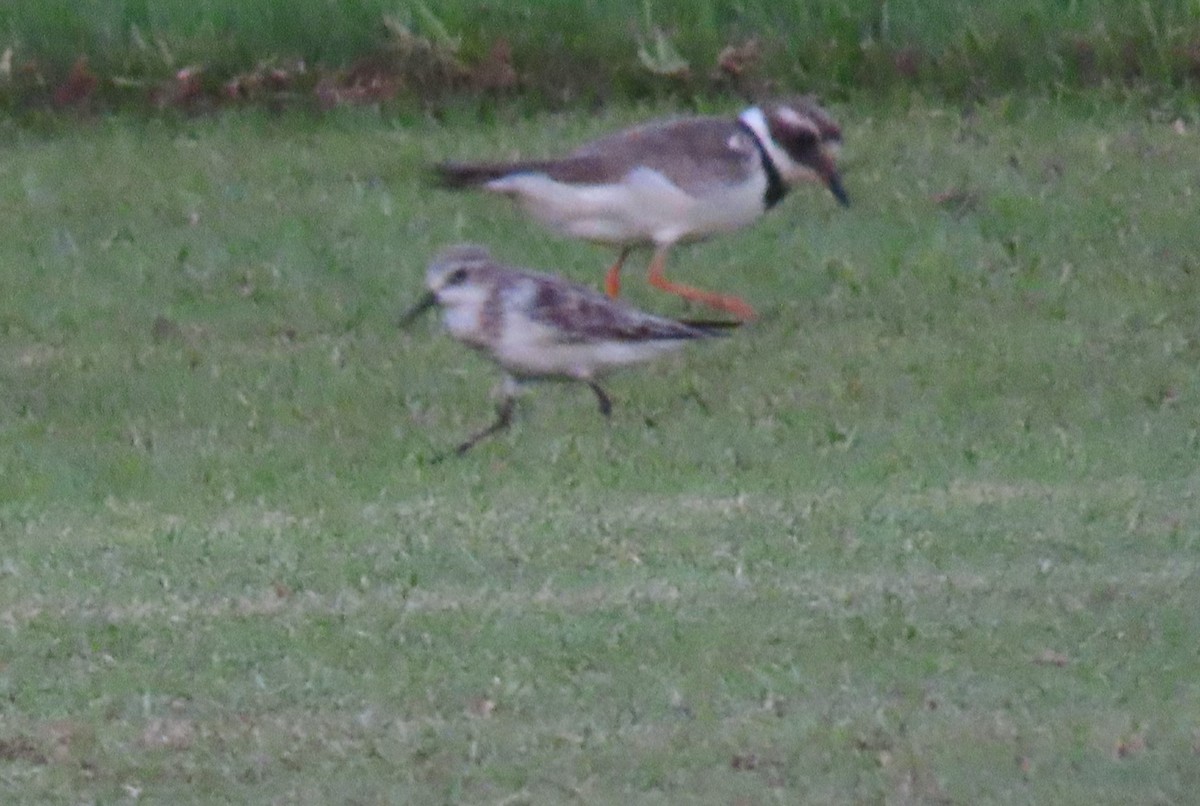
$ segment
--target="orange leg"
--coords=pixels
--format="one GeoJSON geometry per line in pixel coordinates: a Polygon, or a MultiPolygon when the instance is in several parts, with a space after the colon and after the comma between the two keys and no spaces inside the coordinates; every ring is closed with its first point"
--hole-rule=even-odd
{"type": "Polygon", "coordinates": [[[615,263],[611,266],[606,275],[605,282],[605,292],[609,297],[614,298],[619,297],[620,287],[620,274],[625,260],[631,250],[630,247],[624,247],[620,253],[615,263]]]}
{"type": "Polygon", "coordinates": [[[756,313],[750,305],[738,297],[722,295],[686,285],[674,283],[665,277],[667,247],[661,247],[655,251],[649,267],[648,280],[652,286],[677,295],[688,300],[698,302],[712,308],[728,312],[743,322],[756,319],[756,313]]]}

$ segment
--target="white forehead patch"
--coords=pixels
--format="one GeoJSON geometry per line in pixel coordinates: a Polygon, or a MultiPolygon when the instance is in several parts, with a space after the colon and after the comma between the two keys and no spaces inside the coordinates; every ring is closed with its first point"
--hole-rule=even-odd
{"type": "Polygon", "coordinates": [[[802,116],[793,109],[789,107],[779,107],[775,113],[778,118],[786,123],[799,127],[808,122],[807,118],[802,116]]]}

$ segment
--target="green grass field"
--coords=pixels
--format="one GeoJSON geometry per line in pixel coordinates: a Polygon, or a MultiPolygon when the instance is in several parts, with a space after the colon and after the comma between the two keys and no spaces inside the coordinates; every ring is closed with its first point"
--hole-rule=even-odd
{"type": "MultiPolygon", "coordinates": [[[[1183,804],[1200,789],[1200,358],[1197,122],[1114,102],[999,99],[968,109],[852,98],[835,109],[847,132],[843,174],[856,205],[843,211],[821,189],[800,189],[755,229],[675,253],[674,278],[744,295],[763,315],[732,338],[611,379],[615,416],[606,424],[586,388],[547,384],[523,398],[515,428],[458,461],[429,461],[491,416],[494,369],[428,323],[398,333],[394,319],[417,296],[426,259],[447,242],[482,241],[504,259],[598,284],[611,252],[550,237],[496,200],[431,191],[421,177],[430,160],[479,154],[542,153],[672,109],[642,106],[480,123],[464,112],[439,124],[347,110],[321,120],[246,112],[190,121],[114,117],[40,131],[4,127],[0,187],[0,799],[7,803],[986,803],[1183,804]]],[[[626,275],[628,296],[659,313],[688,312],[641,281],[641,256],[626,275]]]]}

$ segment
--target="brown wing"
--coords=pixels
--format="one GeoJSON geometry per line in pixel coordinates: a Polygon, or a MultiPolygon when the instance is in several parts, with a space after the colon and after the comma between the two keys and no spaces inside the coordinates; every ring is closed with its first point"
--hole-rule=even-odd
{"type": "Polygon", "coordinates": [[[661,172],[686,191],[701,191],[715,184],[726,184],[743,179],[760,158],[748,135],[731,118],[699,117],[649,124],[613,134],[584,145],[568,156],[570,160],[594,160],[604,165],[606,174],[622,176],[634,169],[643,166],[661,172]]]}
{"type": "Polygon", "coordinates": [[[687,192],[701,192],[713,185],[734,182],[744,177],[759,158],[754,145],[733,120],[705,117],[653,123],[612,134],[584,145],[562,158],[509,162],[462,163],[450,162],[435,166],[442,184],[450,188],[470,188],[517,173],[541,173],[556,181],[567,183],[601,183],[617,181],[635,169],[643,167],[661,172],[687,192]]]}
{"type": "Polygon", "coordinates": [[[559,343],[574,343],[598,341],[642,341],[696,339],[714,335],[713,331],[639,311],[586,288],[547,277],[535,276],[536,290],[529,316],[535,321],[551,326],[558,337],[559,343]]]}

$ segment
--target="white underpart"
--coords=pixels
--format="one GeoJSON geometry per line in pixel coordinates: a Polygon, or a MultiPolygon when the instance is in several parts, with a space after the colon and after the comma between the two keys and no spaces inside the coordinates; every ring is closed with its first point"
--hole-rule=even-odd
{"type": "Polygon", "coordinates": [[[532,320],[527,313],[536,289],[532,286],[519,286],[510,290],[503,299],[503,316],[498,335],[486,334],[481,327],[481,313],[490,289],[478,284],[462,284],[440,290],[439,301],[443,307],[443,322],[453,336],[463,342],[486,351],[506,370],[518,378],[555,377],[589,380],[622,366],[643,362],[685,346],[687,339],[664,339],[633,342],[603,339],[563,344],[564,335],[552,326],[532,320]]]}
{"type": "Polygon", "coordinates": [[[555,181],[540,173],[516,174],[486,184],[489,190],[514,196],[528,213],[547,227],[564,235],[590,241],[621,246],[647,244],[662,246],[703,239],[711,235],[743,228],[764,213],[765,174],[755,170],[745,183],[731,186],[714,186],[709,193],[695,197],[679,188],[660,172],[644,167],[633,170],[617,183],[598,185],[575,185],[555,181]]]}
{"type": "Polygon", "coordinates": [[[664,353],[683,347],[688,340],[680,339],[628,342],[624,341],[602,340],[562,344],[560,335],[552,328],[519,315],[511,315],[507,320],[501,338],[493,347],[494,356],[501,365],[516,376],[541,377],[565,377],[583,380],[595,378],[613,369],[650,360],[664,353]]]}
{"type": "Polygon", "coordinates": [[[558,376],[584,380],[595,378],[611,369],[652,359],[663,352],[682,347],[687,340],[679,339],[632,342],[601,339],[583,342],[564,343],[564,334],[551,325],[531,319],[527,313],[533,303],[537,288],[531,285],[512,288],[504,297],[504,320],[499,339],[489,347],[499,364],[514,375],[531,377],[558,376]]]}
{"type": "MultiPolygon", "coordinates": [[[[767,154],[776,167],[785,183],[790,186],[805,181],[820,181],[820,177],[811,169],[794,161],[771,137],[766,117],[759,107],[752,107],[745,110],[739,115],[739,119],[754,132],[765,149],[767,154]]],[[[793,123],[798,123],[803,121],[793,110],[787,109],[777,113],[785,117],[790,117],[793,123]]]]}

